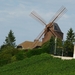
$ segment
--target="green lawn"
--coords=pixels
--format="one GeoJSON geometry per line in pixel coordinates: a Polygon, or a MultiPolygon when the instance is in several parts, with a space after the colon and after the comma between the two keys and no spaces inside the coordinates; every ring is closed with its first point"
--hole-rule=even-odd
{"type": "Polygon", "coordinates": [[[0,67],[0,75],[75,75],[75,60],[62,60],[58,58],[54,58],[48,54],[44,53],[44,54],[33,56],[31,58],[27,58],[23,60],[9,64],[2,67],[0,67]]]}

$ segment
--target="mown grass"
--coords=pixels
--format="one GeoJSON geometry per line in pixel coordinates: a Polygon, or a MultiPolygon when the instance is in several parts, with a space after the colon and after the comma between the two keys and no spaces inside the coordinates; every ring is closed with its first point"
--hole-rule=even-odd
{"type": "Polygon", "coordinates": [[[54,58],[48,54],[47,53],[43,53],[45,54],[37,55],[33,56],[29,58],[27,58],[23,60],[9,64],[2,67],[0,67],[0,75],[75,75],[75,60],[62,60],[58,58],[54,58]]]}

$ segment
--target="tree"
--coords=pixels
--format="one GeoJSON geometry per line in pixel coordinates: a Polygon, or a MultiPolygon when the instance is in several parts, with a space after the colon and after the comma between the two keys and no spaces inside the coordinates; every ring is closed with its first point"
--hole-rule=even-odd
{"type": "Polygon", "coordinates": [[[74,33],[72,28],[71,27],[68,31],[67,36],[67,41],[74,42],[75,40],[75,33],[74,33]]]}
{"type": "Polygon", "coordinates": [[[63,41],[61,39],[57,38],[57,40],[56,44],[57,48],[62,48],[63,41]]]}
{"type": "Polygon", "coordinates": [[[54,37],[51,37],[49,44],[51,54],[52,53],[57,54],[61,51],[62,47],[62,40],[58,38],[54,37]],[[56,42],[55,40],[56,38],[56,42]]]}
{"type": "Polygon", "coordinates": [[[55,42],[55,38],[53,37],[52,36],[49,42],[49,49],[51,54],[54,54],[55,42]]]}
{"type": "Polygon", "coordinates": [[[7,45],[15,47],[16,46],[15,43],[16,40],[15,39],[14,32],[13,34],[12,30],[10,30],[7,37],[6,37],[5,41],[5,45],[7,45]]]}
{"type": "Polygon", "coordinates": [[[73,47],[73,43],[75,40],[75,34],[72,29],[73,28],[70,28],[67,33],[67,37],[65,43],[64,41],[64,45],[65,53],[66,51],[67,55],[71,55],[72,56],[74,45],[73,47]]]}

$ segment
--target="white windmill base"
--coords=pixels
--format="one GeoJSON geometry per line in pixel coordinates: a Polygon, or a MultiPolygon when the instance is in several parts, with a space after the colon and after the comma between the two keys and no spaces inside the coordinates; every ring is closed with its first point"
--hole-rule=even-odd
{"type": "Polygon", "coordinates": [[[73,58],[75,59],[75,54],[73,54],[73,58]]]}
{"type": "Polygon", "coordinates": [[[75,60],[75,44],[74,42],[74,48],[73,57],[75,60]]]}

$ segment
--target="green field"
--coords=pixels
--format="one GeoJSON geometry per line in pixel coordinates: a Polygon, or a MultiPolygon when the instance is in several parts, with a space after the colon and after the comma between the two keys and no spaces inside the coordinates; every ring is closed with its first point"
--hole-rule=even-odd
{"type": "Polygon", "coordinates": [[[54,58],[48,54],[44,53],[44,54],[32,56],[32,57],[24,59],[25,60],[17,61],[15,62],[4,66],[0,67],[0,75],[75,75],[75,60],[62,60],[58,58],[54,58]]]}

